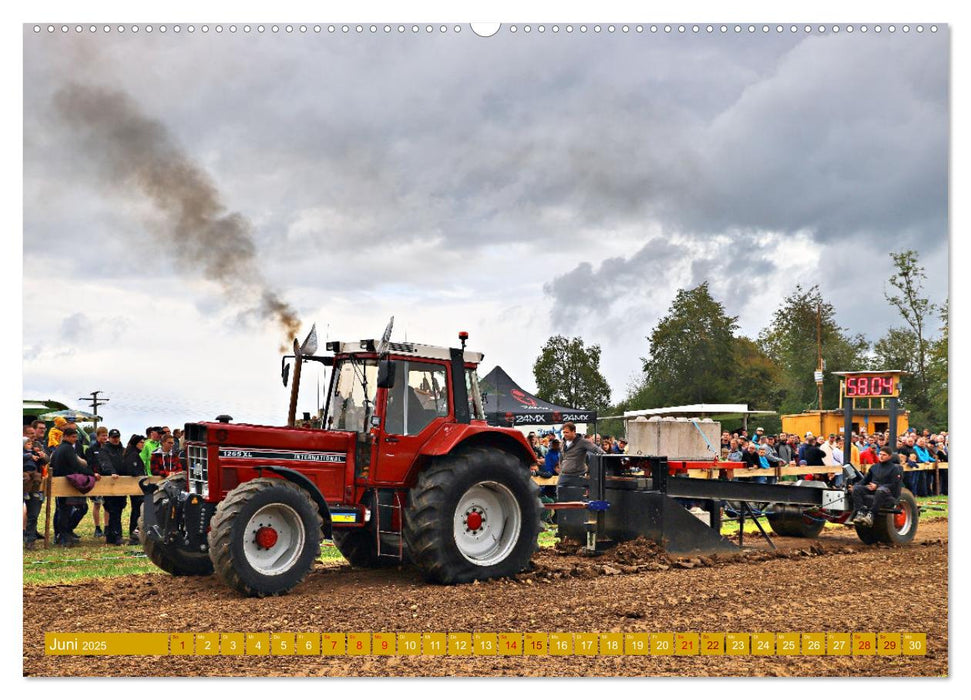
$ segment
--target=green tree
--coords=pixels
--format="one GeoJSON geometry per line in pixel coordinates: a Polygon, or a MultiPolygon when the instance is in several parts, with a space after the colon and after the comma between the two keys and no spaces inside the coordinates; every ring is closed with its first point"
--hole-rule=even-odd
{"type": "Polygon", "coordinates": [[[939,317],[942,325],[939,329],[941,333],[940,337],[931,343],[928,354],[928,377],[930,389],[930,406],[931,422],[934,429],[941,430],[949,427],[948,400],[948,362],[949,340],[949,302],[945,301],[941,307],[939,317]]]}
{"type": "MultiPolygon", "coordinates": [[[[734,369],[733,388],[730,398],[731,403],[745,403],[753,410],[777,410],[784,398],[782,368],[762,350],[756,342],[745,336],[735,337],[732,359],[734,369]]],[[[781,419],[777,416],[758,417],[759,422],[769,433],[781,431],[781,419]]]]}
{"type": "MultiPolygon", "coordinates": [[[[912,374],[917,362],[916,350],[917,346],[916,336],[909,328],[889,328],[886,334],[873,344],[873,353],[872,370],[887,370],[896,369],[912,374]]],[[[904,386],[908,386],[905,381],[904,386]]]]}
{"type": "Polygon", "coordinates": [[[796,413],[817,407],[817,391],[813,376],[817,363],[817,316],[818,312],[823,361],[825,362],[823,408],[835,408],[838,402],[839,383],[828,376],[834,371],[852,371],[866,367],[869,344],[862,335],[849,336],[836,322],[834,306],[824,301],[817,285],[805,290],[798,284],[794,291],[784,299],[774,316],[775,321],[760,332],[758,344],[762,350],[781,369],[780,386],[782,397],[779,407],[781,413],[796,413]]]}
{"type": "Polygon", "coordinates": [[[708,283],[704,283],[690,290],[679,289],[666,316],[659,321],[648,338],[650,354],[649,358],[642,358],[644,375],[641,385],[635,390],[632,402],[643,408],[707,402],[714,403],[725,401],[732,394],[734,368],[731,358],[735,344],[734,332],[737,328],[737,317],[727,315],[723,306],[710,295],[708,283]]]}
{"type": "Polygon", "coordinates": [[[916,391],[912,393],[914,407],[921,411],[928,411],[930,404],[929,383],[927,370],[929,345],[926,335],[926,323],[938,308],[923,296],[923,282],[926,278],[924,269],[919,263],[917,251],[906,250],[898,253],[890,253],[895,269],[888,282],[894,291],[884,290],[884,296],[898,311],[911,330],[916,341],[915,355],[916,362],[915,367],[916,391]]]}
{"type": "Polygon", "coordinates": [[[543,400],[568,407],[601,411],[609,406],[611,390],[607,381],[600,371],[600,345],[585,346],[581,338],[568,339],[559,335],[549,338],[534,364],[533,371],[537,386],[536,395],[543,400]]]}

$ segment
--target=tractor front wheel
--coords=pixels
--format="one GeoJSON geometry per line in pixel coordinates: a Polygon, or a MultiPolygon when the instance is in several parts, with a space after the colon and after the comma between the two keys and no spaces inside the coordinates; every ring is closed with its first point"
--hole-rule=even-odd
{"type": "Polygon", "coordinates": [[[450,584],[515,575],[526,568],[538,546],[538,534],[541,528],[541,506],[538,496],[539,488],[530,480],[528,468],[512,454],[496,449],[477,447],[463,449],[437,460],[420,474],[416,485],[411,489],[405,513],[404,534],[410,556],[429,581],[450,584]]]}
{"type": "Polygon", "coordinates": [[[286,593],[301,582],[309,572],[320,553],[322,519],[316,504],[302,487],[283,479],[262,477],[244,483],[233,490],[219,505],[212,519],[208,538],[211,556],[217,576],[227,585],[246,595],[261,597],[286,593]]]}
{"type": "MultiPolygon", "coordinates": [[[[147,537],[143,516],[139,516],[138,522],[139,540],[148,558],[163,571],[176,576],[205,576],[213,573],[213,564],[207,552],[192,551],[173,543],[162,543],[147,537]]],[[[143,508],[151,507],[155,509],[156,523],[161,521],[169,504],[169,496],[161,487],[153,493],[150,502],[144,503],[143,508]]],[[[186,486],[186,477],[183,471],[166,478],[165,482],[174,483],[184,492],[186,486]]]]}

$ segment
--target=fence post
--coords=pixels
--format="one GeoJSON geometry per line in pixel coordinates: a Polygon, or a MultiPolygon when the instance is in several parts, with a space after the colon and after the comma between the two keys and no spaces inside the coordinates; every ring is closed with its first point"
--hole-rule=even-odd
{"type": "Polygon", "coordinates": [[[50,542],[51,512],[51,506],[52,480],[53,476],[50,472],[45,479],[44,489],[45,497],[45,529],[44,533],[45,549],[49,548],[50,542]]]}

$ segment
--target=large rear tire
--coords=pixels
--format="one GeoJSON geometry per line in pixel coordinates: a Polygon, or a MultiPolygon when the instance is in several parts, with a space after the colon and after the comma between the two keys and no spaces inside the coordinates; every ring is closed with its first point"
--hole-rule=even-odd
{"type": "Polygon", "coordinates": [[[322,519],[315,502],[303,488],[284,479],[263,477],[246,482],[233,490],[219,505],[212,519],[208,538],[211,556],[217,576],[227,585],[246,595],[261,597],[286,593],[304,580],[320,553],[322,519]]]}
{"type": "MultiPolygon", "coordinates": [[[[214,568],[208,552],[191,551],[177,545],[162,543],[147,537],[144,522],[144,516],[140,515],[138,521],[139,540],[148,558],[157,566],[164,571],[175,576],[205,576],[213,573],[214,568]]],[[[143,504],[143,508],[151,507],[155,509],[156,522],[159,521],[169,504],[169,496],[160,488],[152,494],[151,502],[143,504]]],[[[169,477],[162,482],[174,483],[182,490],[186,489],[186,477],[183,471],[169,477]]]]}
{"type": "Polygon", "coordinates": [[[405,513],[404,534],[410,556],[429,582],[452,584],[514,575],[524,570],[538,547],[538,534],[541,528],[539,487],[530,480],[528,468],[512,454],[496,449],[474,447],[462,449],[437,460],[421,473],[415,486],[411,489],[405,513]]]}
{"type": "Polygon", "coordinates": [[[793,505],[775,506],[768,514],[767,518],[772,530],[779,536],[809,538],[817,538],[822,531],[826,520],[811,518],[804,514],[802,509],[793,505]]]}

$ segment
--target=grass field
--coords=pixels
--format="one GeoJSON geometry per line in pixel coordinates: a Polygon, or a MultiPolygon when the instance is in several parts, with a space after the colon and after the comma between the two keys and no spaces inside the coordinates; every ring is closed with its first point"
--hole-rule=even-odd
{"type": "MultiPolygon", "coordinates": [[[[105,545],[103,538],[94,538],[94,526],[90,512],[75,531],[83,538],[76,547],[64,548],[53,546],[44,550],[42,541],[36,542],[34,550],[23,550],[23,581],[24,585],[74,582],[132,574],[155,573],[159,570],[145,556],[140,546],[126,545],[115,547],[105,545]]],[[[921,520],[948,517],[948,497],[941,496],[917,499],[922,508],[921,520]]],[[[340,552],[327,540],[321,548],[321,561],[341,560],[340,552]]],[[[540,547],[551,547],[557,542],[556,529],[543,529],[539,537],[540,547]]],[[[727,536],[738,532],[737,522],[724,523],[722,533],[727,536]]],[[[745,533],[758,531],[754,523],[746,522],[745,533]]],[[[764,518],[762,518],[763,527],[769,528],[764,518]]],[[[838,525],[827,525],[827,527],[843,527],[838,525]]]]}

